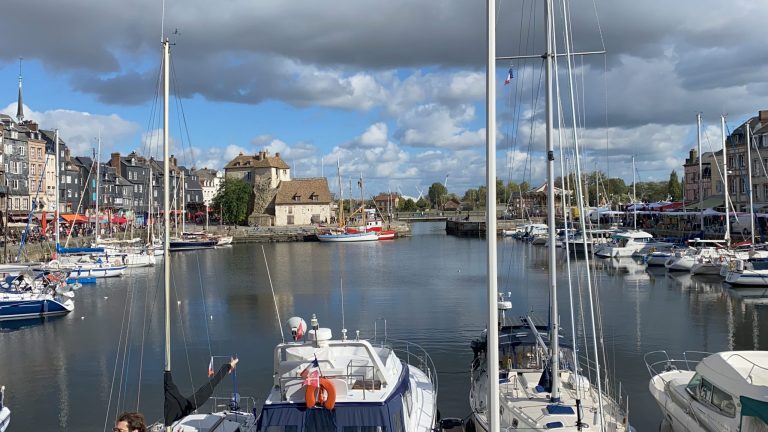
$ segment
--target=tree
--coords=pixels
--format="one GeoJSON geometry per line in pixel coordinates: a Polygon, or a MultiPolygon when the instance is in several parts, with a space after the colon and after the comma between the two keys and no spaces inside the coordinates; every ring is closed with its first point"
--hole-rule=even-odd
{"type": "Polygon", "coordinates": [[[423,197],[422,197],[415,203],[418,209],[424,210],[430,206],[429,201],[428,201],[423,197]]]}
{"type": "Polygon", "coordinates": [[[678,201],[682,199],[683,194],[682,187],[675,170],[672,170],[667,186],[667,192],[673,201],[678,201]]]}
{"type": "Polygon", "coordinates": [[[218,192],[213,201],[213,206],[221,210],[224,223],[242,224],[247,220],[249,205],[251,201],[251,186],[243,180],[235,178],[225,178],[221,184],[218,192]]]}
{"type": "Polygon", "coordinates": [[[414,212],[418,210],[418,208],[416,204],[412,199],[408,198],[408,199],[400,201],[398,211],[407,212],[414,212]]]}
{"type": "Polygon", "coordinates": [[[429,187],[428,194],[429,200],[433,208],[438,208],[444,203],[447,193],[447,189],[442,183],[436,182],[429,187]]]}

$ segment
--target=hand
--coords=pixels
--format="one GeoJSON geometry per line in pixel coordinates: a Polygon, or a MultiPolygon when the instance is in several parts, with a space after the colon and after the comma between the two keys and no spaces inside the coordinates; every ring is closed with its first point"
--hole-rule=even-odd
{"type": "Polygon", "coordinates": [[[230,373],[231,371],[231,370],[235,369],[236,365],[239,361],[240,360],[236,357],[232,357],[229,363],[230,367],[230,373]]]}

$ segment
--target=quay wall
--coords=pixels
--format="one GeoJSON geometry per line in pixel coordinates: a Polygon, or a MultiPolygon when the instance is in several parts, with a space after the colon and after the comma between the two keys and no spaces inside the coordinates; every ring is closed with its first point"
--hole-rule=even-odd
{"type": "MultiPolygon", "coordinates": [[[[233,243],[249,243],[296,242],[317,241],[317,229],[315,225],[268,227],[217,226],[209,226],[208,232],[215,235],[233,236],[233,243]]],[[[18,260],[22,262],[33,261],[47,261],[51,259],[55,250],[54,240],[32,241],[25,244],[21,255],[18,260]]],[[[4,262],[16,262],[19,249],[19,241],[9,241],[7,246],[0,245],[0,258],[5,257],[4,262]]],[[[411,235],[410,224],[402,221],[393,221],[386,229],[393,229],[396,233],[396,237],[407,237],[411,235]]],[[[93,236],[72,237],[66,247],[88,247],[95,241],[93,236]]],[[[146,229],[134,230],[132,235],[126,236],[122,233],[117,233],[116,238],[147,237],[146,229]]],[[[187,232],[203,231],[204,225],[187,225],[187,232]]]]}

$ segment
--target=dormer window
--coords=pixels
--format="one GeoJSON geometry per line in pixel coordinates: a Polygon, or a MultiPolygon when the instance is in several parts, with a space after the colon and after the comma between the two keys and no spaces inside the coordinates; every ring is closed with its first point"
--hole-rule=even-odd
{"type": "Polygon", "coordinates": [[[301,200],[301,195],[297,194],[294,194],[292,198],[293,201],[297,202],[301,200]]]}
{"type": "Polygon", "coordinates": [[[319,195],[313,192],[314,193],[311,193],[310,197],[309,197],[311,201],[319,201],[319,195]]]}

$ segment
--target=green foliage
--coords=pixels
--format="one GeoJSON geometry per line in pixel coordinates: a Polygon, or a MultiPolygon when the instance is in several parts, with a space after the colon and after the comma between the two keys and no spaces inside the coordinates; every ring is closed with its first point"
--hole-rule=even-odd
{"type": "Polygon", "coordinates": [[[409,198],[410,199],[402,200],[400,201],[398,211],[407,212],[414,212],[418,210],[417,204],[411,199],[409,198]]]}
{"type": "Polygon", "coordinates": [[[219,191],[213,200],[213,207],[220,209],[225,223],[242,224],[246,222],[248,215],[248,210],[251,199],[251,186],[243,180],[234,178],[225,178],[221,184],[219,191]]]}
{"type": "Polygon", "coordinates": [[[444,203],[446,199],[447,193],[447,189],[442,183],[436,182],[429,187],[428,194],[429,199],[431,207],[436,208],[440,208],[444,203]]]}
{"type": "Polygon", "coordinates": [[[415,203],[417,207],[419,210],[423,210],[429,208],[430,204],[429,201],[422,197],[415,203]]]}
{"type": "Polygon", "coordinates": [[[675,170],[673,170],[670,175],[670,177],[667,186],[667,192],[673,201],[678,201],[682,199],[683,194],[682,185],[678,178],[677,174],[675,170]]]}

